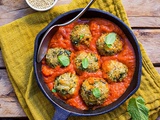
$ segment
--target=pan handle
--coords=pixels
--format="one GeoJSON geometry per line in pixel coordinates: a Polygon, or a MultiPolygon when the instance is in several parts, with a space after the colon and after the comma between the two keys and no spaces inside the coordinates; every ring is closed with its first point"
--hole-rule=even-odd
{"type": "Polygon", "coordinates": [[[53,117],[52,120],[67,120],[71,113],[67,111],[66,111],[61,108],[57,106],[55,106],[55,112],[53,117]]]}

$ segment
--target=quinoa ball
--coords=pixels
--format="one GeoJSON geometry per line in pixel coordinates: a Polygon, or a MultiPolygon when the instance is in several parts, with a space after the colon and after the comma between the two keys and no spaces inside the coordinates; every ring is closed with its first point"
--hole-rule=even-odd
{"type": "Polygon", "coordinates": [[[77,75],[75,74],[73,74],[69,72],[67,73],[65,73],[59,76],[55,79],[54,85],[54,89],[57,93],[61,94],[59,95],[65,99],[69,98],[74,95],[77,89],[78,84],[78,80],[79,80],[77,75]]]}
{"type": "Polygon", "coordinates": [[[98,55],[93,53],[88,53],[84,51],[83,51],[79,52],[79,53],[74,60],[76,67],[77,70],[80,71],[95,72],[99,69],[98,55]],[[87,68],[84,68],[82,64],[82,63],[84,59],[87,59],[88,60],[88,64],[87,68]]]}
{"type": "Polygon", "coordinates": [[[121,81],[127,76],[128,72],[128,67],[124,64],[116,60],[111,60],[109,61],[105,61],[102,65],[102,69],[105,75],[105,77],[108,81],[109,82],[119,82],[121,81]]]}
{"type": "Polygon", "coordinates": [[[116,34],[116,39],[113,44],[109,47],[108,46],[105,42],[106,36],[110,33],[105,33],[104,35],[103,33],[97,41],[96,44],[97,49],[99,53],[99,54],[104,56],[105,55],[114,55],[122,51],[123,45],[123,44],[119,35],[116,34]]]}
{"type": "Polygon", "coordinates": [[[46,62],[50,67],[54,68],[59,65],[61,65],[58,59],[58,56],[63,55],[69,57],[70,57],[71,52],[67,50],[60,48],[50,48],[47,53],[46,56],[46,62]]]}
{"type": "Polygon", "coordinates": [[[79,24],[75,26],[74,27],[72,31],[70,36],[72,44],[74,45],[78,45],[81,44],[89,46],[90,40],[91,42],[92,37],[89,27],[89,25],[85,24],[79,24]]]}
{"type": "Polygon", "coordinates": [[[99,78],[89,77],[89,78],[85,80],[82,84],[80,93],[83,100],[87,106],[90,106],[99,105],[103,104],[106,99],[107,99],[109,91],[108,84],[103,78],[99,78]]]}

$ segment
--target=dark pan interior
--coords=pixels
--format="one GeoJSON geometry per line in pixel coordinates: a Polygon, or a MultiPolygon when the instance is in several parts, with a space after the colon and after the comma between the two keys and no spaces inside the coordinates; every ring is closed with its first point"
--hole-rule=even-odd
{"type": "Polygon", "coordinates": [[[41,63],[37,63],[36,61],[37,57],[37,52],[39,45],[40,42],[44,34],[48,28],[55,24],[63,23],[71,19],[79,13],[82,9],[76,9],[78,10],[74,10],[61,15],[53,20],[52,22],[39,33],[36,38],[34,52],[34,70],[37,82],[42,91],[49,100],[55,105],[61,108],[66,111],[70,112],[74,115],[86,116],[97,115],[105,113],[110,111],[116,108],[126,101],[129,97],[135,93],[139,87],[140,83],[141,75],[141,69],[142,65],[141,58],[141,54],[138,43],[135,37],[132,32],[121,20],[109,13],[105,12],[101,10],[94,9],[90,9],[81,17],[86,18],[93,18],[97,17],[100,18],[104,18],[111,21],[117,25],[121,28],[128,38],[132,46],[133,46],[136,57],[136,67],[134,75],[129,87],[128,88],[124,94],[117,100],[111,104],[105,107],[104,107],[94,110],[83,111],[75,108],[58,99],[54,96],[52,94],[47,87],[44,82],[42,77],[41,70],[41,63]]]}

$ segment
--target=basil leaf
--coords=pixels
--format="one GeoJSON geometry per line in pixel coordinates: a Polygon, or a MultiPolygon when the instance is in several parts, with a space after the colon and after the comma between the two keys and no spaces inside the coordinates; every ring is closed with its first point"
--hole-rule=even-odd
{"type": "Polygon", "coordinates": [[[81,36],[80,34],[80,38],[79,36],[80,40],[84,38],[84,34],[82,34],[81,36]]]}
{"type": "Polygon", "coordinates": [[[88,67],[89,63],[87,58],[84,58],[82,61],[82,67],[85,69],[88,67]]]}
{"type": "Polygon", "coordinates": [[[52,92],[55,93],[57,91],[54,89],[52,89],[52,92]]]}
{"type": "Polygon", "coordinates": [[[100,92],[99,88],[94,88],[92,91],[94,96],[97,98],[99,98],[101,96],[101,92],[100,92]]]}
{"type": "Polygon", "coordinates": [[[115,41],[116,39],[116,33],[112,33],[114,32],[110,33],[105,37],[105,41],[106,45],[110,48],[115,41]]]}
{"type": "Polygon", "coordinates": [[[59,61],[61,65],[65,66],[65,67],[69,65],[70,64],[70,60],[68,56],[63,55],[59,55],[58,58],[59,61]]]}
{"type": "Polygon", "coordinates": [[[131,98],[129,101],[128,108],[127,109],[130,114],[132,118],[132,120],[148,120],[148,114],[149,110],[148,109],[145,105],[145,102],[143,98],[139,96],[140,97],[135,98],[131,98]]]}
{"type": "Polygon", "coordinates": [[[112,44],[107,44],[107,45],[110,49],[112,46],[112,44]]]}

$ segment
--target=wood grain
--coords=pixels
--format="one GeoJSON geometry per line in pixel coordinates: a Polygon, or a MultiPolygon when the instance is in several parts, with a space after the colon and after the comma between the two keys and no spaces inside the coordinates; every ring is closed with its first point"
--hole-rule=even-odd
{"type": "Polygon", "coordinates": [[[1,50],[0,52],[0,66],[1,70],[2,68],[6,68],[5,67],[2,55],[1,50]]]}
{"type": "Polygon", "coordinates": [[[5,69],[1,70],[0,71],[0,89],[1,87],[0,94],[0,117],[24,117],[26,116],[18,101],[13,89],[8,77],[7,73],[5,69]]]}
{"type": "Polygon", "coordinates": [[[145,17],[128,17],[129,22],[132,28],[136,28],[134,27],[139,28],[137,27],[142,28],[154,28],[152,29],[156,28],[160,28],[160,17],[147,17],[143,16],[145,17]]]}
{"type": "Polygon", "coordinates": [[[122,2],[128,15],[128,16],[137,17],[155,17],[160,16],[160,0],[122,0],[122,2]]]}
{"type": "Polygon", "coordinates": [[[132,27],[153,27],[160,28],[160,0],[122,0],[122,2],[126,11],[129,21],[132,27]]]}
{"type": "MultiPolygon", "coordinates": [[[[32,13],[37,12],[33,10],[27,5],[28,4],[24,1],[26,0],[12,0],[13,4],[12,5],[10,0],[1,0],[0,3],[0,26],[4,25],[5,24],[9,23],[17,19],[32,13]]],[[[58,3],[57,1],[56,6],[63,4],[66,4],[71,2],[71,0],[58,0],[58,3]]]]}
{"type": "Polygon", "coordinates": [[[148,54],[149,57],[153,64],[154,63],[160,63],[160,29],[134,29],[133,31],[137,38],[137,40],[139,40],[142,44],[145,49],[147,54],[148,54]]]}
{"type": "MultiPolygon", "coordinates": [[[[134,33],[139,41],[141,42],[152,63],[155,65],[156,70],[160,73],[160,11],[160,0],[122,0],[125,9],[127,13],[128,18],[134,33]]],[[[0,50],[0,89],[1,87],[0,96],[0,118],[9,117],[15,118],[20,117],[26,117],[26,116],[18,101],[11,84],[8,77],[3,60],[3,58],[0,50]]],[[[28,6],[25,1],[26,0],[0,0],[0,26],[4,25],[24,16],[35,12],[37,12],[28,7],[28,6]]],[[[58,0],[57,4],[56,5],[66,4],[71,2],[71,0],[58,0]]]]}

